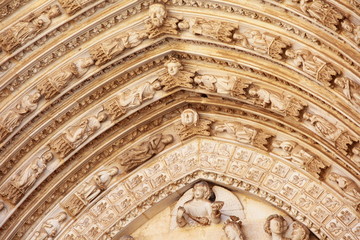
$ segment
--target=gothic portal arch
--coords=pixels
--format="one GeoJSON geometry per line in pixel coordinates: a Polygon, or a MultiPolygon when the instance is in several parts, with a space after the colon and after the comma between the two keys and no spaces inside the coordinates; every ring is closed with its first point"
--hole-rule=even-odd
{"type": "Polygon", "coordinates": [[[359,50],[360,38],[360,7],[358,1],[314,0],[219,1],[185,0],[98,0],[29,0],[25,1],[3,0],[0,5],[0,235],[4,239],[117,239],[122,235],[133,233],[138,226],[166,207],[173,206],[186,190],[202,179],[248,197],[254,196],[304,225],[319,239],[359,239],[360,110],[359,50]]]}

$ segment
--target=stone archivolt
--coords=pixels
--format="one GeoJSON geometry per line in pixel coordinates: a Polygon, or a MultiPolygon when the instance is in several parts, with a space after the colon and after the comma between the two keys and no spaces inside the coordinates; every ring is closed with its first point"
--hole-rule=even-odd
{"type": "MultiPolygon", "coordinates": [[[[110,239],[129,226],[134,218],[175,191],[202,178],[259,196],[301,221],[318,237],[332,239],[356,239],[359,235],[359,188],[358,181],[360,161],[359,133],[360,84],[358,75],[359,18],[349,9],[341,9],[342,4],[324,0],[279,1],[274,5],[264,1],[260,11],[252,2],[232,4],[199,1],[139,2],[59,0],[56,5],[40,3],[36,12],[6,28],[1,43],[1,101],[0,134],[1,148],[0,215],[1,234],[8,238],[19,239],[27,235],[33,239],[65,237],[69,239],[95,238],[110,239]],[[118,176],[113,172],[104,174],[99,170],[104,165],[119,168],[122,173],[118,176]],[[281,22],[285,17],[280,10],[286,8],[289,21],[281,22]],[[71,224],[69,216],[77,216],[77,221],[71,224]],[[277,11],[277,19],[267,14],[277,11]],[[76,187],[85,176],[89,180],[76,187]],[[195,158],[188,155],[197,148],[195,158]],[[74,31],[77,25],[82,33],[74,31]],[[121,28],[128,24],[127,32],[121,28]]],[[[13,1],[0,1],[6,12],[13,1]]],[[[234,218],[234,226],[241,226],[234,218]]]]}

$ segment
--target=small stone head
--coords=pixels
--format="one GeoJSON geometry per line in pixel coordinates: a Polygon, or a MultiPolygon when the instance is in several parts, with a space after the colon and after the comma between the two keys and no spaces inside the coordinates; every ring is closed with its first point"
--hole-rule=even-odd
{"type": "Polygon", "coordinates": [[[164,65],[166,68],[169,75],[174,76],[183,68],[182,65],[179,60],[175,58],[171,58],[171,59],[167,61],[164,65]]]}
{"type": "Polygon", "coordinates": [[[346,77],[337,77],[336,79],[335,77],[334,83],[340,87],[343,88],[347,87],[346,86],[346,82],[347,84],[348,80],[346,77]]]}
{"type": "Polygon", "coordinates": [[[288,224],[282,215],[274,214],[268,217],[265,223],[264,228],[265,232],[272,236],[273,233],[278,234],[282,234],[287,230],[288,224]]]}
{"type": "Polygon", "coordinates": [[[61,12],[58,6],[56,5],[52,6],[49,9],[48,14],[49,18],[54,18],[61,15],[61,12]]]}
{"type": "Polygon", "coordinates": [[[285,51],[285,55],[290,58],[295,58],[295,54],[296,55],[294,50],[292,49],[288,49],[285,51]]]}
{"type": "Polygon", "coordinates": [[[310,121],[313,115],[311,113],[305,112],[303,116],[304,121],[305,120],[309,120],[310,121]]]}
{"type": "Polygon", "coordinates": [[[42,154],[42,158],[46,163],[52,160],[53,158],[53,153],[52,155],[51,151],[48,151],[42,154]]]}
{"type": "Polygon", "coordinates": [[[40,92],[36,91],[30,98],[32,103],[36,103],[39,102],[40,98],[41,100],[41,96],[40,92]]]}
{"type": "Polygon", "coordinates": [[[162,89],[162,86],[160,81],[159,80],[155,80],[155,81],[151,83],[152,88],[157,91],[162,89]]]}
{"type": "Polygon", "coordinates": [[[199,116],[197,112],[195,110],[191,109],[187,109],[183,111],[181,115],[181,121],[183,126],[196,126],[199,120],[199,116]]]}
{"type": "Polygon", "coordinates": [[[156,27],[158,27],[162,26],[166,18],[167,14],[165,6],[161,4],[154,4],[149,7],[149,15],[151,22],[152,25],[156,27]]]}
{"type": "Polygon", "coordinates": [[[80,59],[81,63],[81,67],[84,68],[86,68],[93,65],[94,63],[93,59],[91,58],[84,58],[80,59]]]}
{"type": "Polygon", "coordinates": [[[223,227],[223,229],[228,240],[241,240],[242,238],[241,226],[242,222],[238,220],[240,219],[239,218],[235,216],[230,216],[230,219],[228,219],[223,227]]]}
{"type": "Polygon", "coordinates": [[[296,144],[297,143],[295,143],[291,141],[284,141],[280,144],[280,148],[284,150],[286,152],[291,152],[294,148],[296,144]]]}
{"type": "Polygon", "coordinates": [[[293,225],[293,229],[291,237],[292,240],[309,240],[309,231],[306,227],[301,224],[297,222],[294,222],[293,225]]]}
{"type": "Polygon", "coordinates": [[[168,144],[173,142],[174,139],[172,135],[170,134],[165,134],[167,135],[163,135],[162,141],[164,144],[168,144]]]}
{"type": "Polygon", "coordinates": [[[251,86],[248,91],[249,95],[252,97],[257,97],[258,95],[258,87],[254,86],[251,86]]]}
{"type": "Polygon", "coordinates": [[[99,122],[103,122],[106,121],[108,116],[107,115],[105,112],[102,111],[98,113],[97,118],[99,122]]]}
{"type": "Polygon", "coordinates": [[[200,182],[195,184],[193,188],[193,195],[194,199],[209,199],[211,195],[211,190],[207,182],[203,181],[200,182]]]}
{"type": "Polygon", "coordinates": [[[109,168],[108,172],[111,177],[112,175],[112,177],[118,174],[119,170],[117,167],[113,166],[114,167],[109,168]]]}
{"type": "Polygon", "coordinates": [[[350,20],[346,19],[345,20],[341,22],[341,27],[346,31],[351,33],[352,31],[353,33],[354,27],[354,26],[351,22],[350,20]]]}
{"type": "Polygon", "coordinates": [[[67,215],[66,212],[60,212],[56,217],[59,222],[63,222],[67,219],[67,215]]]}

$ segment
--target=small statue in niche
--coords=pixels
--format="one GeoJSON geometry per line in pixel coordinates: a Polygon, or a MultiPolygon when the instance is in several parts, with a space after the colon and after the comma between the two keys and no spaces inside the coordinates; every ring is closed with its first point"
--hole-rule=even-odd
{"type": "Polygon", "coordinates": [[[35,233],[30,240],[43,240],[48,239],[46,240],[51,240],[55,239],[61,228],[61,224],[67,219],[67,214],[64,212],[60,212],[56,217],[48,219],[45,223],[43,223],[41,228],[40,231],[35,232],[35,233]]]}
{"type": "Polygon", "coordinates": [[[164,65],[166,69],[166,72],[157,78],[161,81],[161,85],[164,85],[163,90],[165,91],[169,91],[177,87],[193,88],[193,80],[192,78],[195,74],[191,72],[183,70],[184,68],[180,61],[178,59],[171,57],[164,65]]]}
{"type": "Polygon", "coordinates": [[[130,171],[143,163],[155,155],[159,153],[164,150],[167,145],[173,142],[173,136],[169,134],[164,135],[160,133],[150,137],[148,141],[145,141],[127,151],[121,156],[119,158],[121,165],[126,167],[126,171],[130,171]]]}
{"type": "Polygon", "coordinates": [[[215,186],[211,188],[207,182],[203,181],[195,184],[193,188],[184,193],[177,203],[172,213],[172,229],[176,227],[185,227],[186,225],[195,226],[199,224],[204,225],[216,224],[224,221],[231,216],[236,216],[244,219],[245,217],[242,204],[236,196],[229,191],[219,186],[215,186]],[[215,201],[211,201],[213,193],[215,196],[215,201]]]}
{"type": "Polygon", "coordinates": [[[269,234],[271,236],[272,240],[291,240],[288,238],[284,237],[286,231],[288,227],[288,223],[287,222],[284,218],[283,216],[276,214],[272,214],[274,215],[270,215],[266,220],[264,227],[265,232],[269,234]]]}
{"type": "Polygon", "coordinates": [[[177,125],[177,130],[181,138],[181,140],[184,140],[190,137],[195,135],[199,135],[210,136],[210,125],[212,121],[204,119],[199,119],[199,115],[195,110],[191,109],[187,109],[182,112],[181,117],[181,124],[177,125]]]}
{"type": "Polygon", "coordinates": [[[160,4],[156,3],[158,4],[154,4],[150,5],[148,14],[150,18],[145,22],[148,35],[150,39],[158,37],[164,34],[170,34],[177,35],[178,33],[178,27],[177,25],[179,21],[179,19],[172,17],[168,17],[167,15],[167,11],[164,5],[160,4]]]}
{"type": "Polygon", "coordinates": [[[37,15],[33,13],[28,16],[24,19],[15,24],[11,27],[3,32],[0,37],[0,45],[3,50],[7,52],[11,52],[28,42],[29,40],[33,39],[41,32],[49,27],[52,21],[51,19],[61,15],[61,11],[57,5],[52,5],[54,6],[49,7],[44,11],[37,15]]]}
{"type": "Polygon", "coordinates": [[[333,124],[318,115],[313,114],[306,112],[305,112],[303,116],[304,121],[309,121],[314,127],[317,132],[321,134],[321,136],[322,136],[331,141],[335,142],[335,141],[339,136],[342,132],[341,129],[339,129],[333,124]]]}
{"type": "Polygon", "coordinates": [[[347,177],[341,176],[341,175],[334,172],[331,172],[328,177],[328,178],[331,182],[335,183],[337,188],[342,191],[349,200],[355,202],[359,203],[360,199],[360,189],[356,182],[351,179],[347,177]]]}
{"type": "Polygon", "coordinates": [[[350,78],[344,77],[339,77],[334,80],[334,83],[342,89],[343,93],[347,99],[353,103],[359,105],[360,107],[360,86],[349,79],[350,78]]]}
{"type": "Polygon", "coordinates": [[[291,235],[291,240],[309,240],[309,231],[305,226],[298,222],[294,222],[292,225],[293,229],[291,235]]]}
{"type": "Polygon", "coordinates": [[[230,218],[229,219],[225,221],[223,228],[223,229],[228,240],[243,240],[245,239],[241,230],[242,223],[237,216],[230,216],[230,218]]]}

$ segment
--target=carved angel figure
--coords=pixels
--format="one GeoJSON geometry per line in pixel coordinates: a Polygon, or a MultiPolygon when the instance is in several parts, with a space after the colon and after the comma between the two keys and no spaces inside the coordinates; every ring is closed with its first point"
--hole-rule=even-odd
{"type": "Polygon", "coordinates": [[[225,77],[210,75],[203,75],[199,76],[195,76],[194,81],[199,87],[212,92],[216,92],[220,94],[229,94],[232,92],[234,85],[238,78],[234,77],[225,77]]]}
{"type": "MultiPolygon", "coordinates": [[[[207,182],[203,181],[195,184],[193,188],[187,191],[178,201],[173,211],[173,220],[175,220],[176,225],[180,227],[184,227],[187,225],[193,226],[198,224],[203,225],[207,225],[220,223],[221,220],[226,220],[231,215],[237,216],[242,218],[245,218],[242,205],[238,198],[229,191],[219,186],[215,186],[211,189],[207,182]],[[216,199],[212,202],[210,198],[212,194],[215,194],[216,199]]],[[[175,228],[174,223],[172,228],[175,228]]]]}
{"type": "Polygon", "coordinates": [[[339,77],[334,80],[334,83],[343,89],[343,93],[347,99],[356,104],[360,106],[360,86],[357,84],[351,81],[349,78],[345,77],[339,77]]]}
{"type": "Polygon", "coordinates": [[[64,212],[60,212],[56,217],[48,219],[42,226],[40,230],[41,231],[34,232],[36,233],[32,236],[31,240],[51,240],[55,239],[61,228],[61,224],[67,219],[67,214],[64,212]]]}
{"type": "Polygon", "coordinates": [[[2,33],[0,37],[0,43],[1,47],[4,51],[11,52],[25,43],[34,38],[41,32],[50,26],[51,22],[51,19],[56,17],[61,14],[59,7],[57,5],[53,5],[41,13],[37,15],[31,13],[27,18],[20,21],[2,33]]]}
{"type": "Polygon", "coordinates": [[[327,139],[334,142],[339,136],[342,132],[342,130],[337,128],[336,126],[318,115],[313,114],[306,112],[305,112],[303,116],[303,119],[310,122],[313,125],[317,132],[327,139]]]}
{"type": "Polygon", "coordinates": [[[193,81],[192,77],[194,76],[194,73],[183,70],[184,68],[180,61],[178,59],[174,58],[170,58],[164,65],[166,69],[166,72],[159,77],[159,79],[164,87],[163,86],[164,91],[169,91],[177,87],[180,87],[193,88],[193,84],[192,86],[193,81]]]}
{"type": "Polygon", "coordinates": [[[174,35],[178,34],[178,28],[177,24],[179,21],[179,19],[173,17],[169,17],[167,16],[167,12],[165,6],[161,4],[152,4],[149,8],[149,12],[148,14],[150,18],[145,22],[147,30],[148,36],[150,39],[155,38],[164,34],[174,34],[174,35]]]}
{"type": "Polygon", "coordinates": [[[11,109],[0,117],[0,140],[2,140],[18,126],[19,126],[23,119],[37,108],[39,100],[40,100],[41,96],[39,92],[36,92],[25,96],[16,104],[14,108],[11,109]]]}
{"type": "Polygon", "coordinates": [[[329,175],[328,179],[332,182],[336,183],[337,187],[345,194],[347,198],[358,203],[359,203],[360,199],[360,189],[358,185],[351,179],[347,177],[341,176],[341,175],[334,172],[331,172],[329,175]]]}
{"type": "Polygon", "coordinates": [[[199,115],[195,110],[191,109],[186,109],[182,112],[181,117],[181,124],[177,126],[177,131],[178,131],[181,138],[183,140],[190,137],[194,135],[202,135],[209,136],[210,134],[210,125],[212,121],[204,119],[199,119],[199,115]]]}
{"type": "Polygon", "coordinates": [[[111,181],[114,176],[118,174],[119,171],[117,167],[111,167],[111,168],[99,172],[94,175],[90,182],[86,183],[85,184],[81,191],[76,193],[76,195],[80,197],[81,199],[87,203],[91,202],[94,199],[103,191],[107,188],[111,181]]]}
{"type": "Polygon", "coordinates": [[[305,226],[298,222],[295,222],[291,225],[293,226],[293,230],[291,234],[291,240],[309,240],[309,231],[305,226]]]}
{"type": "Polygon", "coordinates": [[[244,237],[242,232],[241,229],[242,222],[238,220],[240,219],[239,218],[235,216],[230,216],[230,217],[225,223],[223,229],[228,240],[244,240],[244,237]]]}
{"type": "Polygon", "coordinates": [[[268,105],[270,105],[272,110],[273,109],[282,112],[286,110],[287,102],[288,101],[290,101],[291,96],[283,96],[279,94],[260,88],[256,86],[251,86],[248,92],[251,97],[257,98],[258,102],[264,107],[268,105]]]}
{"type": "Polygon", "coordinates": [[[238,25],[237,24],[225,22],[208,20],[201,18],[196,18],[196,19],[193,25],[192,23],[191,29],[194,34],[201,35],[210,38],[218,40],[222,42],[229,43],[233,41],[233,35],[236,29],[238,29],[238,25]]]}
{"type": "Polygon", "coordinates": [[[59,93],[61,89],[65,88],[70,81],[74,78],[79,78],[85,74],[88,70],[91,65],[95,64],[91,58],[81,58],[77,60],[56,71],[49,76],[44,79],[37,87],[41,94],[45,96],[45,99],[49,99],[59,93]]]}
{"type": "Polygon", "coordinates": [[[274,215],[270,215],[266,220],[264,227],[265,232],[269,234],[271,236],[272,240],[291,240],[288,238],[284,237],[284,235],[288,227],[288,223],[286,221],[283,216],[276,214],[272,214],[274,215]]]}
{"type": "Polygon", "coordinates": [[[159,153],[164,150],[167,145],[173,142],[173,136],[169,134],[164,135],[160,133],[150,137],[148,141],[145,141],[127,151],[123,155],[119,157],[121,165],[126,167],[126,171],[129,171],[133,169],[146,161],[155,155],[159,153]]]}

